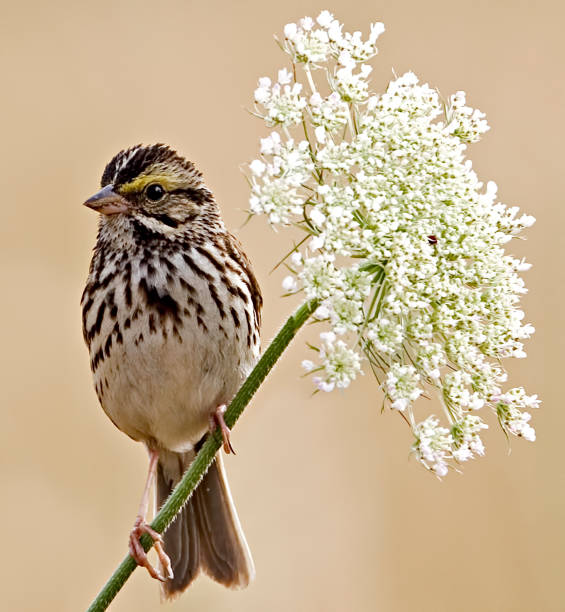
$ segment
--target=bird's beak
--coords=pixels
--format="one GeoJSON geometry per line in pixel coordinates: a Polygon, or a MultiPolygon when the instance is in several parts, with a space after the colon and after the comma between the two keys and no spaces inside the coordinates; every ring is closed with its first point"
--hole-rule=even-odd
{"type": "Polygon", "coordinates": [[[84,202],[84,205],[102,214],[109,215],[120,213],[128,212],[130,207],[128,202],[125,198],[114,191],[114,186],[110,183],[84,202]]]}

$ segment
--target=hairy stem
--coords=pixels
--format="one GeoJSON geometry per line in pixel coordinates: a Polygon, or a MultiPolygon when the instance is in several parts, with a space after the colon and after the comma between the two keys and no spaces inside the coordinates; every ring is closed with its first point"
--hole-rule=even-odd
{"type": "MultiPolygon", "coordinates": [[[[232,428],[263,381],[302,325],[306,322],[317,306],[316,300],[310,300],[301,305],[289,318],[264,352],[258,363],[244,382],[230,404],[224,416],[226,424],[232,428]]],[[[209,436],[194,460],[157,515],[151,525],[154,530],[160,533],[164,532],[175,516],[179,512],[199,483],[220,448],[222,441],[221,433],[217,430],[209,436]]],[[[92,603],[87,612],[99,612],[105,610],[137,567],[135,562],[129,554],[118,567],[92,603]]],[[[145,533],[140,540],[146,552],[154,545],[150,536],[145,533]]]]}

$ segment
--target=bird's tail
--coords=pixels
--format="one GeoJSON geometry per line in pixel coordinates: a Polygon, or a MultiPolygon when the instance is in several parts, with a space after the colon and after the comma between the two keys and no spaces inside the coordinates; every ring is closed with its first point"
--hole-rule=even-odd
{"type": "MultiPolygon", "coordinates": [[[[216,581],[230,588],[245,588],[254,577],[254,564],[239,521],[226,478],[221,453],[218,453],[206,474],[188,501],[164,534],[164,549],[170,558],[174,577],[163,583],[163,595],[165,599],[172,599],[187,588],[201,570],[216,581]]],[[[159,509],[194,458],[194,452],[180,453],[161,450],[157,473],[157,506],[159,509]]]]}

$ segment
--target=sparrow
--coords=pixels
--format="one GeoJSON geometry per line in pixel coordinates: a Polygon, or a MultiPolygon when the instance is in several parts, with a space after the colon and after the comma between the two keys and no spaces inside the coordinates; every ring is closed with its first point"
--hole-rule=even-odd
{"type": "Polygon", "coordinates": [[[83,204],[99,214],[98,234],[81,303],[84,338],[89,351],[95,391],[105,413],[122,432],[145,445],[149,456],[148,474],[139,509],[129,540],[130,555],[155,578],[161,581],[164,598],[170,599],[184,591],[201,571],[223,585],[239,589],[248,585],[254,575],[254,566],[229,488],[220,452],[184,507],[163,536],[152,530],[147,521],[151,487],[156,482],[156,509],[161,506],[187,469],[209,433],[220,426],[226,453],[233,450],[222,412],[259,359],[262,294],[249,261],[235,237],[224,226],[217,203],[196,167],[165,144],[148,146],[138,145],[119,152],[107,165],[101,178],[101,189],[83,204]],[[162,568],[153,567],[138,540],[143,533],[151,535],[162,568]]]}

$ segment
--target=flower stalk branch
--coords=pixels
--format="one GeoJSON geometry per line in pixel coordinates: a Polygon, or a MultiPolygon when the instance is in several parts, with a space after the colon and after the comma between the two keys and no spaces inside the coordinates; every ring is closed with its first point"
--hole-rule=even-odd
{"type": "MultiPolygon", "coordinates": [[[[225,422],[230,428],[234,426],[253,396],[293,338],[317,307],[317,300],[309,300],[304,303],[291,315],[267,348],[259,361],[242,385],[228,407],[224,416],[225,422]]],[[[206,441],[179,483],[175,488],[150,525],[159,534],[164,532],[184,505],[205,474],[222,444],[222,437],[220,431],[215,431],[206,441]]],[[[124,585],[137,566],[129,554],[118,567],[92,603],[87,612],[100,612],[106,609],[124,585]]],[[[153,540],[146,534],[139,540],[147,552],[153,545],[153,540]]]]}

